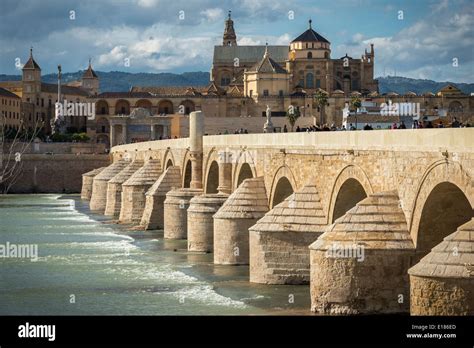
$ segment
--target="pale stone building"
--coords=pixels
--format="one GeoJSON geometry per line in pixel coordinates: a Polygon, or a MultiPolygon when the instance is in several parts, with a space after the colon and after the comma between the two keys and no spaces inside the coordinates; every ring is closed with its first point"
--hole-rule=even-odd
{"type": "MultiPolygon", "coordinates": [[[[22,118],[26,128],[31,130],[37,125],[43,124],[45,134],[50,134],[51,131],[50,122],[55,116],[55,104],[58,99],[58,85],[42,82],[41,77],[41,68],[34,58],[32,49],[30,49],[30,54],[29,58],[22,68],[22,77],[21,81],[8,81],[0,82],[0,86],[16,94],[21,98],[22,118]]],[[[99,78],[92,68],[90,61],[89,64],[83,75],[81,80],[61,85],[61,99],[71,102],[93,102],[96,101],[90,98],[99,92],[99,78]]],[[[66,117],[66,127],[71,131],[86,131],[86,117],[75,116],[73,117],[66,117]]]]}
{"type": "Polygon", "coordinates": [[[0,123],[0,130],[7,131],[11,130],[16,133],[20,129],[21,121],[21,98],[15,94],[3,88],[0,88],[0,114],[1,118],[0,123]]]}

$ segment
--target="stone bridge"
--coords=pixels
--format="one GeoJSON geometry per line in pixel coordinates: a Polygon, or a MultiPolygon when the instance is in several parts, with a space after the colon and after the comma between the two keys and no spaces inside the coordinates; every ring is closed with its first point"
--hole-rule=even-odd
{"type": "Polygon", "coordinates": [[[91,199],[90,209],[118,218],[120,222],[140,225],[148,229],[164,229],[164,238],[187,239],[189,251],[213,252],[215,264],[249,265],[251,282],[271,284],[310,284],[312,311],[327,314],[345,314],[406,312],[437,315],[474,314],[474,180],[474,128],[261,134],[203,136],[203,116],[199,111],[190,115],[190,138],[154,141],[117,146],[112,149],[113,163],[108,167],[85,174],[83,178],[83,199],[91,199]]]}

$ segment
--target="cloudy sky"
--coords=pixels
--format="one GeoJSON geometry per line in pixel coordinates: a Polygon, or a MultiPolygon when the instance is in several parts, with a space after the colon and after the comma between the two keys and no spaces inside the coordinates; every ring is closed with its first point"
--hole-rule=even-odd
{"type": "Polygon", "coordinates": [[[20,65],[26,61],[30,45],[34,47],[34,56],[45,74],[55,71],[57,64],[62,64],[64,72],[73,72],[85,68],[90,56],[97,71],[165,72],[208,71],[212,61],[213,46],[221,43],[224,24],[228,9],[232,10],[239,45],[248,45],[269,43],[286,45],[307,28],[309,18],[313,18],[313,28],[330,41],[333,59],[347,54],[358,58],[371,43],[375,43],[376,59],[376,76],[392,75],[431,79],[439,81],[474,82],[474,0],[226,0],[0,0],[0,74],[18,74],[20,65]]]}

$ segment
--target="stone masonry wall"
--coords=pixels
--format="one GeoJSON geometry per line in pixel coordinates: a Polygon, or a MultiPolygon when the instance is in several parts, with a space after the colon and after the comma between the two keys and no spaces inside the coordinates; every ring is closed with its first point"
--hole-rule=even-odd
{"type": "Polygon", "coordinates": [[[81,192],[82,184],[82,174],[97,168],[107,166],[111,163],[108,155],[80,155],[64,154],[58,155],[30,154],[26,154],[21,157],[22,165],[20,176],[9,192],[10,193],[77,193],[81,192]]]}
{"type": "Polygon", "coordinates": [[[474,282],[469,279],[454,279],[445,278],[441,280],[440,279],[412,276],[410,276],[410,291],[411,295],[410,312],[413,315],[435,315],[439,316],[466,315],[474,315],[474,282]]]}

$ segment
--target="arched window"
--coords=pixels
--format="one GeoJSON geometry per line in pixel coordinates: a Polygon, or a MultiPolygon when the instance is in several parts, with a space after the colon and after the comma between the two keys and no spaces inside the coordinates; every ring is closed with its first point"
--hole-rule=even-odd
{"type": "Polygon", "coordinates": [[[454,101],[449,104],[449,111],[452,112],[462,112],[463,110],[463,105],[458,101],[454,101]]]}
{"type": "Polygon", "coordinates": [[[230,76],[228,75],[223,75],[221,78],[221,86],[228,86],[230,84],[231,80],[230,76]]]}
{"type": "Polygon", "coordinates": [[[314,77],[312,73],[308,73],[306,76],[306,88],[314,88],[314,77]]]}
{"type": "Polygon", "coordinates": [[[309,52],[308,51],[307,56],[308,59],[312,59],[313,58],[312,53],[313,52],[309,52]]]}

